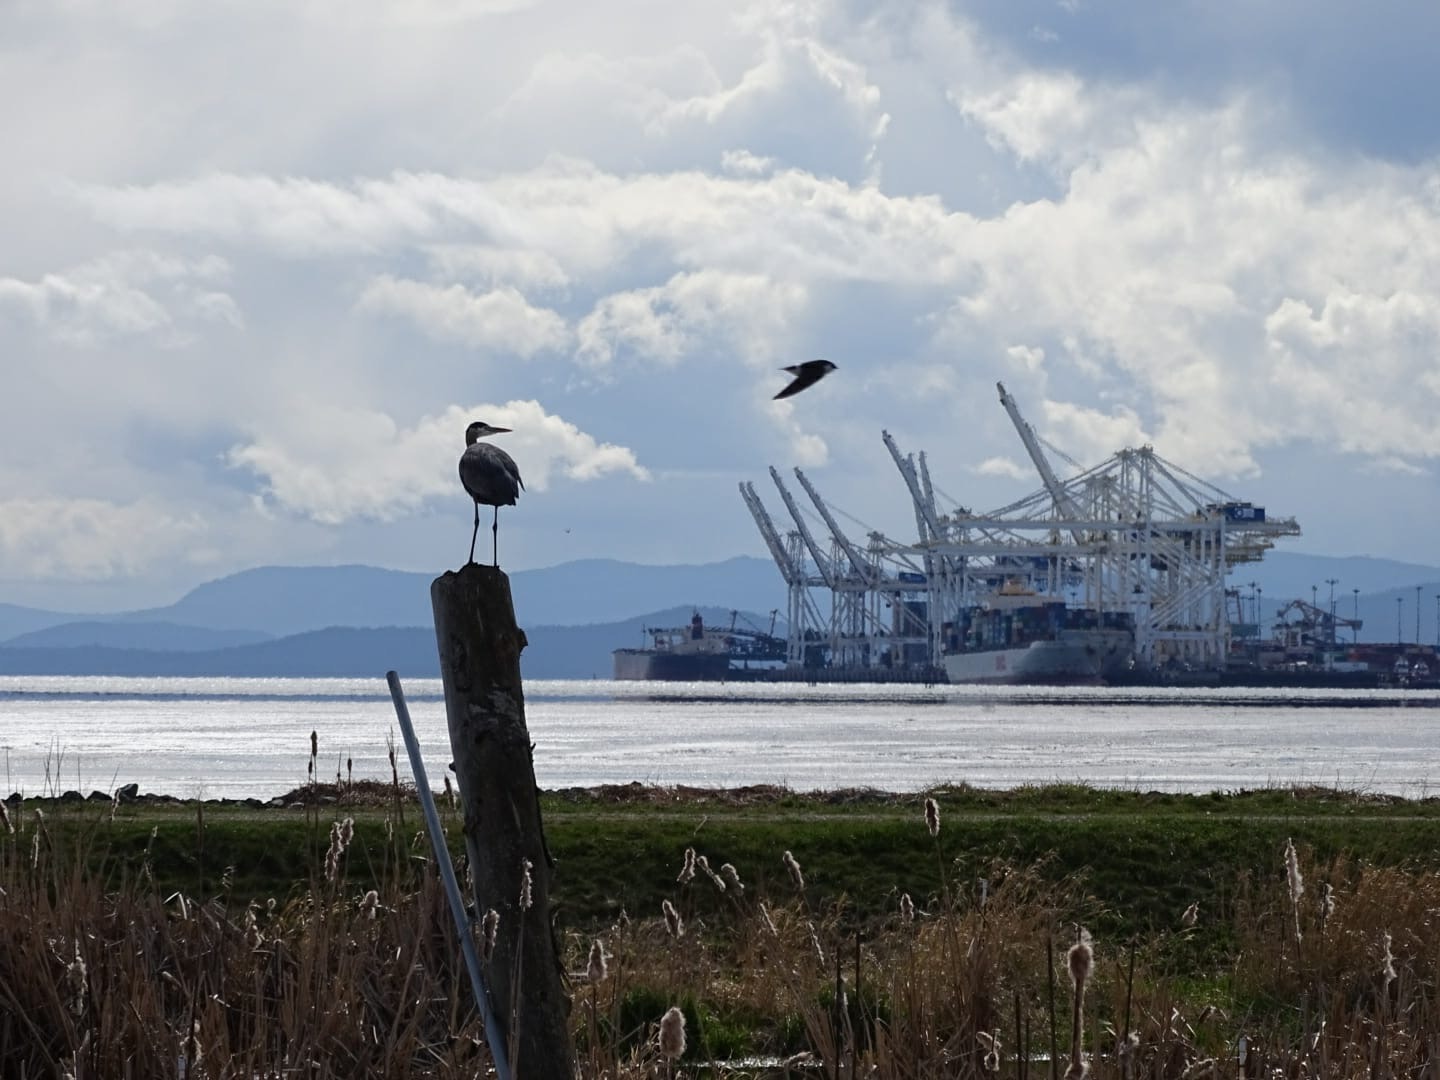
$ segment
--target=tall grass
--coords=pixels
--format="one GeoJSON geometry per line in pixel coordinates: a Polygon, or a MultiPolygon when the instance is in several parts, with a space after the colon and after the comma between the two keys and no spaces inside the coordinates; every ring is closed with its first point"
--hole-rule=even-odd
{"type": "MultiPolygon", "coordinates": [[[[1224,902],[1178,908],[1170,926],[1111,941],[1084,929],[1125,924],[1088,894],[1081,877],[1056,877],[1044,864],[974,863],[962,839],[942,826],[943,800],[916,801],[914,825],[933,850],[913,876],[923,890],[850,897],[804,866],[805,851],[776,849],[768,866],[723,865],[698,843],[674,853],[671,894],[651,912],[620,912],[602,925],[563,927],[579,1077],[629,1078],[731,1073],[888,1078],[1235,1077],[1436,1079],[1440,1053],[1440,875],[1277,845],[1272,861],[1230,882],[1224,902]]],[[[397,777],[380,832],[350,827],[344,805],[309,810],[316,840],[289,896],[255,900],[232,891],[233,870],[212,858],[215,824],[196,813],[194,889],[158,887],[147,860],[98,860],[115,825],[112,805],[9,804],[0,820],[0,1069],[4,1077],[425,1077],[485,1075],[491,1067],[427,844],[403,828],[397,777]],[[355,860],[365,860],[363,882],[349,880],[355,860]]]]}

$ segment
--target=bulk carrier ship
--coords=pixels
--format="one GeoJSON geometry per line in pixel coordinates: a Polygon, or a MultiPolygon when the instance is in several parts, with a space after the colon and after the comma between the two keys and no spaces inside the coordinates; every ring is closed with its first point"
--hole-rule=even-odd
{"type": "Polygon", "coordinates": [[[648,648],[621,648],[613,651],[613,676],[616,681],[719,681],[756,678],[786,659],[785,640],[763,632],[732,627],[724,630],[707,627],[697,610],[686,628],[645,628],[651,643],[648,648]]]}

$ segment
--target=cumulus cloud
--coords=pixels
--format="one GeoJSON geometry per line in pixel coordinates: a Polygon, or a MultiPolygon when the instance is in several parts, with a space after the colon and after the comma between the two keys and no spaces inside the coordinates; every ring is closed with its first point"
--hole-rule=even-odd
{"type": "Polygon", "coordinates": [[[359,306],[366,310],[409,318],[425,334],[433,339],[512,353],[525,358],[565,347],[571,337],[564,318],[552,310],[532,306],[519,291],[508,286],[477,295],[459,284],[446,287],[383,275],[371,282],[360,297],[359,306]]]}
{"type": "Polygon", "coordinates": [[[533,400],[514,400],[501,404],[481,404],[471,407],[451,406],[439,415],[423,417],[407,428],[383,412],[312,407],[291,418],[292,422],[232,448],[226,457],[230,466],[251,472],[261,481],[264,504],[329,526],[357,519],[391,521],[414,513],[431,499],[463,493],[455,474],[467,424],[476,418],[514,431],[498,437],[518,463],[528,492],[546,492],[557,475],[582,483],[620,472],[640,481],[650,477],[629,448],[599,441],[533,400]]]}
{"type": "Polygon", "coordinates": [[[134,576],[165,563],[192,564],[209,561],[210,552],[205,542],[209,528],[199,511],[177,512],[155,500],[147,499],[125,504],[90,498],[69,499],[42,497],[0,500],[0,563],[9,577],[37,579],[95,581],[134,576]]]}
{"type": "Polygon", "coordinates": [[[214,256],[189,260],[141,250],[112,252],[66,270],[45,274],[32,281],[0,276],[0,320],[7,316],[34,326],[68,345],[95,346],[109,339],[154,334],[173,343],[180,338],[178,322],[192,320],[222,322],[238,328],[243,322],[238,306],[228,294],[209,287],[228,276],[228,264],[214,256]]]}
{"type": "MultiPolygon", "coordinates": [[[[0,117],[0,133],[18,164],[1,177],[0,351],[24,357],[0,402],[0,421],[25,434],[27,493],[63,488],[64,427],[88,431],[132,490],[171,484],[178,519],[197,505],[238,534],[241,517],[189,473],[213,480],[215,447],[232,447],[223,480],[259,487],[262,506],[296,533],[296,520],[418,531],[427,499],[458,495],[452,472],[466,415],[435,402],[511,399],[487,414],[543,399],[506,440],[537,490],[560,477],[644,476],[639,459],[693,472],[832,461],[855,480],[854,505],[879,497],[864,466],[880,427],[899,428],[916,448],[982,463],[966,473],[977,505],[1030,472],[993,452],[1014,446],[992,386],[1004,377],[1041,435],[1087,462],[1143,440],[1202,476],[1247,476],[1316,444],[1373,469],[1371,487],[1439,458],[1440,184],[1424,148],[1382,160],[1327,138],[1280,69],[1256,70],[1295,49],[1287,19],[1273,12],[1236,26],[1197,10],[1185,29],[1060,5],[1034,36],[1035,14],[950,5],[728,4],[527,7],[505,0],[361,0],[335,33],[336,0],[267,4],[264,35],[238,0],[194,21],[176,0],[114,5],[71,0],[0,13],[0,27],[36,44],[0,68],[0,90],[31,105],[0,117]],[[843,382],[783,407],[770,405],[760,371],[816,355],[839,362],[843,382]],[[1194,84],[1136,58],[1193,30],[1200,48],[1194,84]],[[174,417],[165,437],[132,434],[174,417]],[[621,447],[586,432],[625,431],[621,447]]],[[[1370,21],[1366,55],[1411,57],[1423,23],[1370,21]]],[[[1326,62],[1325,80],[1405,95],[1375,73],[1326,62]]],[[[1350,44],[1329,8],[1315,13],[1306,43],[1350,44]]],[[[1402,136],[1421,122],[1394,108],[1348,116],[1351,128],[1379,119],[1402,136]]],[[[723,514],[696,499],[687,512],[713,537],[723,514]]]]}
{"type": "Polygon", "coordinates": [[[1025,467],[1009,457],[988,457],[970,468],[976,475],[1002,477],[1019,481],[1029,481],[1037,479],[1033,467],[1025,467]]]}
{"type": "Polygon", "coordinates": [[[738,349],[748,362],[760,362],[773,357],[782,345],[787,321],[807,299],[804,287],[796,283],[772,281],[763,275],[702,271],[678,274],[660,286],[611,294],[602,298],[577,327],[578,359],[595,368],[608,366],[619,352],[627,351],[640,358],[666,364],[676,363],[687,351],[702,344],[713,350],[718,341],[738,349]]]}

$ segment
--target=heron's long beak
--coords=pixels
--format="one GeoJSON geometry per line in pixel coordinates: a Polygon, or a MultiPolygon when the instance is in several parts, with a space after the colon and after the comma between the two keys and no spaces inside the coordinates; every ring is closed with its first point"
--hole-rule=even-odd
{"type": "Polygon", "coordinates": [[[491,427],[490,430],[491,433],[504,433],[511,432],[512,429],[500,427],[491,427]]]}

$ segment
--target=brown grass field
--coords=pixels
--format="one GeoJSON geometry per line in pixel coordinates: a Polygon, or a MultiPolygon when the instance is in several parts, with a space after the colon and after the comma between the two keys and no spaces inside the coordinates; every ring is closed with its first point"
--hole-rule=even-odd
{"type": "MultiPolygon", "coordinates": [[[[652,821],[664,863],[663,903],[642,911],[596,905],[556,926],[564,947],[579,1078],[718,1076],[1114,1078],[1285,1077],[1440,1080],[1440,876],[1429,862],[1383,865],[1355,853],[1276,843],[1254,873],[1222,874],[1194,911],[1133,921],[1056,858],[978,857],[968,844],[956,799],[892,801],[917,887],[898,893],[867,852],[854,854],[843,882],[828,879],[764,835],[752,865],[706,845],[719,800],[683,843],[652,821]]],[[[437,1077],[486,1075],[490,1062],[416,807],[398,799],[378,806],[272,811],[308,838],[278,900],[240,891],[225,860],[225,831],[250,828],[198,803],[164,810],[10,801],[0,839],[0,1076],[20,1078],[437,1077]],[[177,887],[164,861],[166,826],[193,832],[186,873],[202,867],[191,888],[177,887]]],[[[600,845],[622,820],[559,800],[546,808],[562,849],[600,845]],[[573,834],[588,813],[592,831],[573,834]]],[[[840,832],[824,821],[792,842],[796,853],[819,849],[840,832]]],[[[1186,867],[1150,866],[1157,881],[1186,867]]]]}

